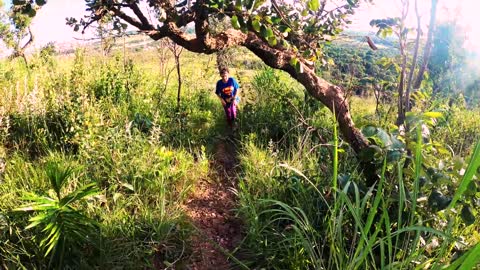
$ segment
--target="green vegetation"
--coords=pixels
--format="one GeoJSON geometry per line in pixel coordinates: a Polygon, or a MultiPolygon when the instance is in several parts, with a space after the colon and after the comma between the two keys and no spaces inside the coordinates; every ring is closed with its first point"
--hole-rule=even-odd
{"type": "Polygon", "coordinates": [[[28,71],[23,62],[3,60],[0,64],[0,227],[0,269],[111,269],[168,268],[185,269],[194,255],[191,238],[196,232],[183,208],[199,180],[211,180],[212,150],[214,143],[226,138],[236,144],[239,159],[236,214],[244,221],[244,240],[229,255],[239,259],[231,263],[254,269],[467,269],[478,267],[480,240],[478,210],[480,203],[480,109],[466,103],[462,97],[434,94],[427,79],[420,90],[412,93],[412,111],[406,114],[407,129],[403,130],[394,125],[396,114],[395,96],[387,85],[396,83],[395,68],[383,73],[381,59],[395,55],[386,51],[384,55],[358,50],[339,42],[325,48],[336,64],[317,71],[338,82],[351,81],[342,85],[353,94],[347,96],[354,120],[371,145],[357,156],[338,133],[336,121],[329,109],[312,98],[301,85],[285,73],[268,68],[256,57],[241,48],[233,55],[231,73],[242,85],[237,135],[229,137],[222,109],[213,93],[217,75],[214,57],[184,52],[181,56],[183,88],[180,109],[176,105],[177,84],[175,79],[168,80],[159,62],[159,50],[128,50],[126,56],[117,52],[105,57],[79,48],[73,55],[56,55],[54,48],[46,47],[31,57],[28,71]],[[365,162],[373,164],[379,177],[375,186],[369,187],[360,169],[365,162]],[[375,100],[372,93],[375,83],[364,79],[372,77],[384,81],[382,99],[375,100]],[[358,54],[357,68],[351,70],[344,55],[358,54]],[[372,85],[362,96],[354,95],[357,84],[372,85]]]}

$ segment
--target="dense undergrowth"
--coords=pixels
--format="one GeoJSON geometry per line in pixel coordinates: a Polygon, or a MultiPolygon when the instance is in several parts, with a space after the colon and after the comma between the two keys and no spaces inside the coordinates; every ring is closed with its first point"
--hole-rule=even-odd
{"type": "MultiPolygon", "coordinates": [[[[29,71],[20,63],[3,61],[1,65],[0,96],[0,269],[44,269],[49,268],[92,269],[167,267],[178,268],[188,263],[191,253],[189,238],[194,232],[180,207],[198,180],[207,178],[213,142],[226,134],[223,113],[213,93],[213,86],[217,79],[216,69],[210,56],[182,54],[183,86],[180,108],[176,106],[176,79],[163,77],[154,51],[142,51],[123,56],[101,57],[79,50],[72,56],[35,55],[29,71]]],[[[231,72],[242,84],[237,143],[240,153],[237,214],[244,220],[245,239],[236,253],[244,266],[257,269],[434,269],[446,265],[475,265],[478,260],[480,233],[477,209],[480,203],[479,158],[480,110],[468,109],[460,102],[432,97],[427,90],[417,95],[416,106],[408,118],[409,130],[400,130],[393,125],[395,102],[382,104],[376,113],[373,99],[352,97],[350,101],[355,121],[372,143],[372,147],[357,157],[337,133],[332,114],[309,96],[285,74],[265,68],[249,54],[231,72]],[[358,159],[376,164],[380,180],[375,188],[365,187],[358,159]]]]}

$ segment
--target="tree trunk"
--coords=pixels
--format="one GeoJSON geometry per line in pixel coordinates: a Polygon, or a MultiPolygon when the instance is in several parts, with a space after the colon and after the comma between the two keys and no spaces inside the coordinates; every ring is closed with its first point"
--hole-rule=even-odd
{"type": "Polygon", "coordinates": [[[432,45],[434,30],[435,30],[436,18],[438,0],[432,0],[431,12],[430,21],[427,40],[425,46],[425,48],[423,58],[423,62],[418,73],[417,78],[413,87],[414,91],[420,88],[426,68],[427,67],[430,56],[431,51],[433,44],[432,45]]]}
{"type": "Polygon", "coordinates": [[[347,101],[342,90],[339,86],[334,85],[316,75],[314,69],[302,64],[303,68],[303,72],[297,72],[293,66],[289,64],[293,55],[273,49],[261,42],[255,37],[250,36],[243,45],[264,61],[264,63],[273,68],[284,70],[305,87],[308,93],[328,107],[335,115],[341,132],[347,142],[349,143],[356,153],[360,153],[364,149],[368,147],[368,142],[359,130],[355,126],[350,114],[347,101]]]}
{"type": "Polygon", "coordinates": [[[398,114],[396,124],[399,126],[404,124],[405,118],[404,94],[405,82],[405,77],[407,60],[405,55],[402,55],[402,62],[400,78],[398,88],[398,114]]]}
{"type": "Polygon", "coordinates": [[[414,73],[417,63],[418,54],[420,42],[421,32],[421,18],[419,14],[418,7],[418,0],[415,0],[415,9],[417,20],[417,34],[415,42],[414,55],[413,57],[408,79],[407,87],[405,95],[405,112],[411,111],[410,110],[410,95],[414,73]]]}

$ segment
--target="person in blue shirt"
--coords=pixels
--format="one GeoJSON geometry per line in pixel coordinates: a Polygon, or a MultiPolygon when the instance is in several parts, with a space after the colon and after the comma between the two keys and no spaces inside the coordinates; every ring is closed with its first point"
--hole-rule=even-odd
{"type": "Polygon", "coordinates": [[[225,112],[228,125],[233,128],[236,117],[236,97],[239,87],[237,81],[233,78],[229,76],[229,72],[228,68],[221,68],[220,71],[221,80],[218,81],[216,85],[216,94],[220,100],[225,112]]]}

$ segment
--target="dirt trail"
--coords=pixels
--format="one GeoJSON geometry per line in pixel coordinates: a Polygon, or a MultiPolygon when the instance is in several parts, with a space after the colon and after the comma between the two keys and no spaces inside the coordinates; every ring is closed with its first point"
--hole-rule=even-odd
{"type": "Polygon", "coordinates": [[[213,269],[217,270],[230,269],[234,268],[234,264],[230,262],[226,256],[208,239],[212,240],[226,250],[233,251],[241,241],[242,237],[242,228],[240,220],[234,216],[233,210],[236,205],[236,197],[232,189],[236,187],[236,174],[235,170],[238,163],[236,156],[236,151],[234,143],[228,140],[219,139],[214,146],[214,158],[210,164],[211,170],[208,182],[203,180],[198,183],[193,193],[185,206],[185,210],[195,226],[200,230],[199,234],[193,237],[191,244],[193,249],[193,256],[192,261],[188,269],[197,270],[206,270],[213,269]]]}

